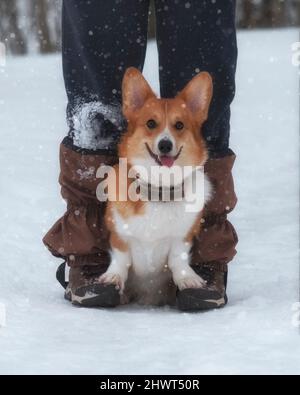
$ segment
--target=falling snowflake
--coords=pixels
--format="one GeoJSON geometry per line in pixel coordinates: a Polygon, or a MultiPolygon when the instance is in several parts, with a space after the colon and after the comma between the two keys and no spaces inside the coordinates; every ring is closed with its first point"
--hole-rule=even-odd
{"type": "Polygon", "coordinates": [[[188,258],[188,254],[185,252],[184,251],[181,255],[181,259],[183,260],[187,260],[188,258]]]}

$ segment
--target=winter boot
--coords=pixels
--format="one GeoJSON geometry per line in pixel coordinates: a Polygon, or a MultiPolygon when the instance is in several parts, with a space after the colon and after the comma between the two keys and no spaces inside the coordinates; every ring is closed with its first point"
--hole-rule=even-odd
{"type": "Polygon", "coordinates": [[[222,308],[227,304],[228,300],[226,293],[227,281],[227,269],[226,265],[219,265],[215,263],[208,264],[204,264],[197,266],[192,266],[195,272],[207,282],[207,287],[202,289],[185,289],[181,291],[177,290],[177,305],[180,310],[185,311],[195,311],[222,308]]]}
{"type": "Polygon", "coordinates": [[[65,293],[65,299],[71,301],[74,305],[86,307],[117,307],[120,303],[120,296],[119,292],[114,285],[110,285],[106,286],[99,283],[99,278],[106,270],[108,266],[101,265],[97,266],[87,266],[80,268],[70,268],[69,281],[65,293]]]}

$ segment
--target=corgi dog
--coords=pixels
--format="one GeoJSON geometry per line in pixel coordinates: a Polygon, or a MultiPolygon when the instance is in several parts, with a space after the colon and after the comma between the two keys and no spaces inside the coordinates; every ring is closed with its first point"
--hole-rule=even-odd
{"type": "MultiPolygon", "coordinates": [[[[156,96],[140,71],[130,67],[125,73],[122,85],[123,105],[123,113],[128,123],[127,130],[122,137],[119,146],[119,158],[126,158],[128,171],[135,174],[141,185],[145,182],[147,186],[146,190],[153,188],[160,191],[166,189],[170,191],[184,185],[181,199],[129,199],[125,199],[118,194],[115,199],[108,199],[105,221],[110,232],[111,262],[107,270],[100,278],[100,283],[107,285],[115,285],[122,297],[123,303],[134,301],[144,304],[160,305],[173,304],[177,289],[202,288],[206,286],[206,282],[190,267],[190,252],[194,236],[200,231],[203,209],[211,194],[211,187],[202,169],[208,158],[208,153],[200,128],[207,119],[213,92],[212,76],[205,72],[196,75],[174,99],[161,99],[156,96]],[[176,167],[178,170],[189,168],[176,183],[169,180],[164,183],[159,177],[150,178],[150,173],[153,168],[169,171],[176,167]],[[196,171],[200,174],[196,189],[197,198],[192,210],[186,210],[192,191],[190,187],[196,171]]],[[[113,182],[112,189],[119,190],[122,183],[127,185],[127,193],[134,180],[120,175],[120,164],[113,168],[118,177],[108,178],[108,188],[113,182]]]]}

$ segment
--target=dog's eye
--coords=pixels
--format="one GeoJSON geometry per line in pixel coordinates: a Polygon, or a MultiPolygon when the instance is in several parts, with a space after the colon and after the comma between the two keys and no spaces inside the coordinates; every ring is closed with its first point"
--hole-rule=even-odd
{"type": "Polygon", "coordinates": [[[175,127],[177,130],[181,130],[185,127],[184,126],[183,122],[179,121],[177,122],[176,122],[175,127]]]}
{"type": "Polygon", "coordinates": [[[152,119],[147,122],[147,127],[150,129],[155,129],[157,126],[157,124],[155,120],[152,119]]]}

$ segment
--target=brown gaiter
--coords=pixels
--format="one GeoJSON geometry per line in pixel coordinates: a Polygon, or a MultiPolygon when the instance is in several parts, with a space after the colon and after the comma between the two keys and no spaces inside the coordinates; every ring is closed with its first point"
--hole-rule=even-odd
{"type": "Polygon", "coordinates": [[[60,147],[60,161],[61,171],[59,181],[61,185],[61,192],[63,197],[67,202],[67,210],[64,216],[58,220],[42,240],[54,256],[64,258],[71,267],[90,265],[108,264],[110,260],[108,234],[104,222],[105,203],[98,201],[96,195],[96,189],[101,180],[96,178],[97,169],[102,165],[114,165],[117,161],[117,155],[100,155],[87,153],[83,149],[77,152],[62,143],[60,147]]]}
{"type": "Polygon", "coordinates": [[[232,170],[236,158],[234,154],[220,158],[210,158],[205,166],[205,172],[212,184],[213,190],[213,196],[204,209],[204,221],[199,235],[195,238],[192,250],[192,263],[211,266],[218,270],[227,271],[227,264],[232,260],[236,253],[236,247],[238,240],[236,232],[232,224],[228,221],[227,216],[234,208],[237,202],[237,198],[234,189],[232,170]]]}

